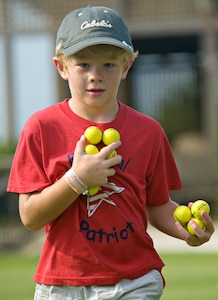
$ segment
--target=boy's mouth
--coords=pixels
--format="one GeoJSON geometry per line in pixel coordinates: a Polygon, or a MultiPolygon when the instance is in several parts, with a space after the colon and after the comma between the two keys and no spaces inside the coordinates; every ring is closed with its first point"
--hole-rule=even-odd
{"type": "Polygon", "coordinates": [[[93,95],[94,96],[98,96],[103,94],[105,90],[103,89],[88,89],[89,94],[93,95]]]}

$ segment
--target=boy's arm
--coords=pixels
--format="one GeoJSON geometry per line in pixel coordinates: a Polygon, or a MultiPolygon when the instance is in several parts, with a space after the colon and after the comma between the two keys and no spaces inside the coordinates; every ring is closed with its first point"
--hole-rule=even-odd
{"type": "MultiPolygon", "coordinates": [[[[61,177],[58,181],[39,192],[28,193],[19,195],[19,210],[21,219],[24,225],[29,229],[35,231],[40,229],[58,217],[78,198],[79,194],[77,193],[69,186],[64,177],[61,177]]],[[[107,159],[108,155],[115,149],[119,147],[121,143],[120,141],[111,144],[95,155],[87,155],[84,151],[85,139],[83,135],[77,143],[74,154],[73,164],[72,168],[83,183],[90,187],[95,186],[100,186],[104,184],[108,181],[108,177],[115,175],[115,170],[113,167],[121,162],[122,158],[120,155],[107,159]]]]}
{"type": "Polygon", "coordinates": [[[153,207],[149,206],[146,207],[148,218],[150,223],[155,227],[161,231],[171,236],[184,240],[188,245],[193,246],[198,246],[208,241],[213,233],[214,232],[214,228],[212,220],[206,212],[202,212],[202,217],[204,222],[206,226],[206,231],[201,230],[198,226],[193,225],[193,229],[196,229],[197,237],[192,235],[179,223],[175,222],[174,218],[173,213],[178,204],[173,201],[170,198],[169,201],[162,205],[153,207]]]}
{"type": "Polygon", "coordinates": [[[24,194],[19,194],[19,211],[21,219],[25,227],[26,227],[30,230],[35,231],[40,229],[52,221],[60,215],[77,199],[79,195],[68,185],[63,177],[59,181],[39,192],[30,193],[24,194]]]}

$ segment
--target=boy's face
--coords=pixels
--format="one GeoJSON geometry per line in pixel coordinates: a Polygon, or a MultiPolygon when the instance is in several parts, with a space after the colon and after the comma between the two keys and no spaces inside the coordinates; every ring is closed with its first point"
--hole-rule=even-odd
{"type": "Polygon", "coordinates": [[[72,98],[75,104],[92,108],[97,107],[106,107],[116,101],[119,86],[121,80],[125,79],[132,62],[125,66],[123,60],[119,55],[115,54],[108,55],[101,51],[94,54],[92,52],[82,51],[80,55],[74,55],[69,58],[66,69],[60,69],[56,62],[60,75],[66,80],[68,80],[72,98]]]}

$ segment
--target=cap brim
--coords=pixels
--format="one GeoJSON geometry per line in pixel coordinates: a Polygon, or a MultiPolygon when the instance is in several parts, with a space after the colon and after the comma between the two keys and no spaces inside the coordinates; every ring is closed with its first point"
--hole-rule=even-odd
{"type": "Polygon", "coordinates": [[[72,55],[81,50],[85,48],[90,46],[103,44],[116,46],[125,50],[131,53],[134,53],[134,50],[132,46],[128,44],[124,41],[122,42],[118,40],[106,37],[107,38],[101,37],[97,37],[93,38],[89,38],[72,45],[64,49],[59,49],[67,56],[72,55]]]}

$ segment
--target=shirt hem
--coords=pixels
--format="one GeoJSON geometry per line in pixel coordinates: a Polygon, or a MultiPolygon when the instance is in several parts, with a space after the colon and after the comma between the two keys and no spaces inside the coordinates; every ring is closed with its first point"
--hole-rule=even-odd
{"type": "Polygon", "coordinates": [[[152,266],[148,268],[145,270],[143,270],[129,274],[124,274],[121,276],[108,277],[82,278],[69,278],[45,277],[37,275],[35,275],[34,280],[36,283],[49,285],[64,286],[85,286],[100,285],[98,286],[105,285],[113,285],[117,283],[123,279],[128,279],[132,280],[142,276],[148,273],[150,270],[155,269],[159,271],[163,277],[161,271],[164,266],[164,264],[162,265],[156,266],[152,266]]]}

